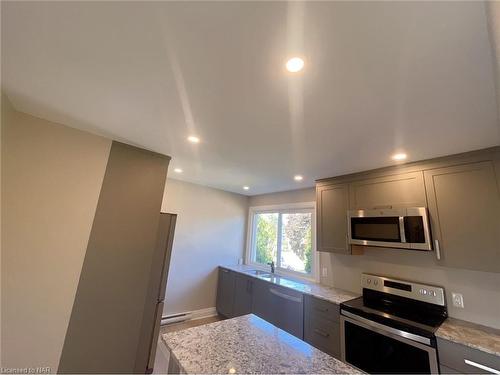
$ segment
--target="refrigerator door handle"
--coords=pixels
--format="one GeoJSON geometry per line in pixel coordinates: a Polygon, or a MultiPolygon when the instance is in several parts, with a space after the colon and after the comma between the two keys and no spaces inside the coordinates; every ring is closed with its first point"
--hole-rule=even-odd
{"type": "Polygon", "coordinates": [[[164,302],[162,301],[157,304],[155,316],[155,323],[154,328],[152,333],[152,337],[149,354],[148,362],[146,372],[148,373],[152,373],[154,365],[157,346],[159,334],[162,315],[163,314],[164,302]]]}

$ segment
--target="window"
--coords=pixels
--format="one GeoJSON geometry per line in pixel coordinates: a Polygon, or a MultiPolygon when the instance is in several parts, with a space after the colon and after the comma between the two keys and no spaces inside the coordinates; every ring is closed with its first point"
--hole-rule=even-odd
{"type": "Polygon", "coordinates": [[[247,263],[268,268],[268,263],[274,261],[277,271],[307,278],[316,278],[316,266],[317,262],[314,248],[315,222],[314,203],[304,203],[294,205],[265,207],[251,207],[249,214],[249,240],[247,252],[247,263]]]}

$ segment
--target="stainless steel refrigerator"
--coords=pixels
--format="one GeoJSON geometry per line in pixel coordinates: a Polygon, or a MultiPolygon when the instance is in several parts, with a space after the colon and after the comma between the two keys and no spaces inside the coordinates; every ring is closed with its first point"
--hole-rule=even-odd
{"type": "MultiPolygon", "coordinates": [[[[106,237],[110,231],[117,230],[110,227],[99,235],[100,246],[86,258],[87,269],[81,278],[58,370],[61,373],[152,373],[162,314],[176,220],[176,214],[160,213],[148,217],[144,215],[135,217],[129,232],[119,227],[119,232],[125,237],[119,246],[110,246],[106,237]],[[151,241],[144,235],[139,234],[150,233],[151,241]],[[144,227],[140,231],[139,224],[144,227]]],[[[118,225],[108,220],[109,225],[118,225]]]]}
{"type": "Polygon", "coordinates": [[[152,264],[150,286],[148,289],[148,296],[146,300],[145,310],[141,332],[141,337],[138,346],[138,350],[134,372],[139,373],[152,373],[156,351],[164,305],[168,274],[177,215],[166,213],[161,213],[157,242],[157,247],[152,264]]]}

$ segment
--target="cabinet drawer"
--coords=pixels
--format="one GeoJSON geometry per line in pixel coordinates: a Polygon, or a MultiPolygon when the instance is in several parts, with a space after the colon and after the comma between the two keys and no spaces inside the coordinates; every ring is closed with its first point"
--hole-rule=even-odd
{"type": "Polygon", "coordinates": [[[340,322],[339,309],[339,305],[323,300],[310,296],[306,296],[306,307],[310,316],[314,318],[318,317],[336,322],[340,322]]]}
{"type": "Polygon", "coordinates": [[[460,374],[460,372],[451,368],[447,367],[443,365],[440,365],[440,373],[443,374],[460,374]]]}
{"type": "Polygon", "coordinates": [[[340,358],[340,323],[336,322],[316,316],[313,318],[310,317],[306,322],[305,333],[305,341],[317,348],[337,358],[340,358]]]}
{"type": "Polygon", "coordinates": [[[500,357],[467,347],[463,345],[454,343],[438,338],[437,342],[438,346],[438,351],[440,364],[463,373],[482,373],[486,374],[493,372],[488,370],[488,368],[500,372],[500,357]]]}

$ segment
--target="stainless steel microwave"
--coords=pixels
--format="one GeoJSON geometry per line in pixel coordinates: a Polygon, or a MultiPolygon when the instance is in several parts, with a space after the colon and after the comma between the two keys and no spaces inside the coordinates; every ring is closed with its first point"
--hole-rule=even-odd
{"type": "Polygon", "coordinates": [[[357,210],[348,211],[348,224],[349,244],[388,247],[419,250],[432,250],[432,245],[427,210],[425,207],[411,207],[413,208],[389,209],[357,210]]]}

